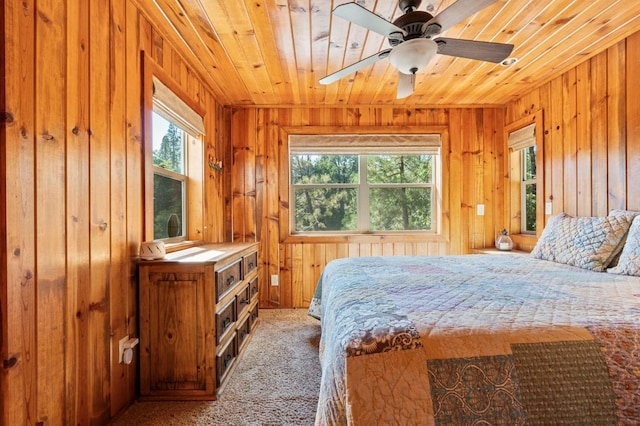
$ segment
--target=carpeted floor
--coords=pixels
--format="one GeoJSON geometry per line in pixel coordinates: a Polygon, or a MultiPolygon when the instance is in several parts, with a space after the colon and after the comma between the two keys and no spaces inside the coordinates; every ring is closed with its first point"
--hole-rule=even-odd
{"type": "Polygon", "coordinates": [[[306,309],[261,309],[260,321],[250,342],[225,388],[217,401],[197,402],[153,402],[137,401],[112,424],[120,426],[127,425],[221,425],[227,426],[300,425],[314,425],[320,378],[320,369],[318,357],[318,346],[320,335],[320,322],[308,316],[306,309]]]}

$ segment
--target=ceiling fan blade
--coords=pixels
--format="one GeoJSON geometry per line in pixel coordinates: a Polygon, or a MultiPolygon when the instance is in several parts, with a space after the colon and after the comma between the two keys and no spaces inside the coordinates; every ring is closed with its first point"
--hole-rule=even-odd
{"type": "Polygon", "coordinates": [[[434,40],[438,46],[438,53],[440,54],[478,60],[499,63],[508,57],[513,50],[514,45],[498,43],[448,38],[438,38],[434,40]]]}
{"type": "Polygon", "coordinates": [[[326,76],[320,79],[318,83],[325,85],[332,83],[348,75],[389,56],[391,49],[387,49],[382,51],[368,57],[360,61],[350,65],[344,68],[326,76]]]}
{"type": "Polygon", "coordinates": [[[358,25],[390,38],[393,38],[402,40],[406,32],[401,28],[388,21],[355,2],[339,5],[333,10],[333,14],[358,25]]]}
{"type": "Polygon", "coordinates": [[[423,33],[427,32],[428,27],[433,24],[436,24],[440,27],[438,32],[432,31],[426,34],[432,36],[441,33],[465,19],[471,16],[477,12],[487,7],[498,0],[458,0],[423,25],[422,30],[423,33]]]}
{"type": "Polygon", "coordinates": [[[401,99],[407,97],[413,93],[415,89],[415,74],[407,74],[400,72],[398,74],[397,95],[397,99],[401,99]]]}

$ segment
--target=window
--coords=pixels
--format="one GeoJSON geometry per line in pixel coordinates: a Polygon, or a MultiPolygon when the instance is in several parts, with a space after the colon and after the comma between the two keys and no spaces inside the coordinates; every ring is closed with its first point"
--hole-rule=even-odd
{"type": "Polygon", "coordinates": [[[437,220],[436,198],[438,177],[440,136],[436,135],[339,135],[308,136],[291,135],[290,140],[290,174],[292,209],[292,233],[338,232],[357,233],[420,231],[435,231],[437,220]]]}
{"type": "Polygon", "coordinates": [[[203,140],[204,122],[201,114],[184,100],[190,100],[166,75],[160,79],[155,73],[160,71],[154,68],[154,75],[145,77],[151,89],[145,89],[146,118],[149,122],[146,126],[145,162],[146,167],[145,178],[145,240],[161,239],[168,243],[174,243],[202,239],[202,211],[203,197],[204,153],[203,140]]]}
{"type": "Polygon", "coordinates": [[[537,189],[536,162],[536,146],[535,123],[515,131],[511,132],[508,137],[509,148],[511,152],[511,178],[512,182],[518,181],[517,186],[512,186],[512,203],[519,202],[520,220],[520,233],[525,234],[536,234],[536,222],[537,189]]]}
{"type": "Polygon", "coordinates": [[[153,111],[152,119],[153,162],[154,168],[153,184],[154,204],[154,239],[184,238],[186,234],[186,227],[185,220],[187,216],[185,210],[187,195],[187,180],[185,158],[185,150],[187,134],[184,130],[157,113],[153,111]]]}
{"type": "Polygon", "coordinates": [[[522,211],[523,211],[521,227],[523,233],[536,233],[536,146],[534,145],[521,149],[521,167],[522,173],[521,178],[521,193],[522,211]]]}

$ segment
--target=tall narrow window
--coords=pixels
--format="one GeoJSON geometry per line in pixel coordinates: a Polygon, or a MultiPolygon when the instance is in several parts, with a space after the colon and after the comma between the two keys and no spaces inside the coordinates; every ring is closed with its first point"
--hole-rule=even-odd
{"type": "Polygon", "coordinates": [[[185,160],[185,141],[187,136],[186,132],[171,121],[166,119],[154,111],[152,117],[152,129],[154,176],[153,190],[154,198],[154,239],[182,238],[186,235],[185,220],[186,216],[185,203],[187,196],[187,180],[185,160]]]}
{"type": "Polygon", "coordinates": [[[151,79],[153,84],[152,109],[149,115],[151,123],[150,134],[151,155],[147,156],[147,161],[152,163],[152,185],[147,185],[147,190],[152,190],[153,198],[148,205],[154,209],[147,217],[153,224],[151,231],[154,239],[162,239],[168,242],[178,242],[194,238],[189,236],[190,218],[202,216],[189,211],[189,206],[202,205],[202,180],[204,160],[202,137],[204,133],[204,123],[201,115],[188,105],[177,93],[155,76],[151,79]]]}
{"type": "Polygon", "coordinates": [[[520,221],[520,233],[527,234],[535,234],[537,229],[536,218],[537,189],[536,184],[536,146],[535,123],[509,133],[509,137],[508,142],[511,153],[511,178],[513,183],[517,178],[518,183],[518,187],[512,187],[512,197],[513,201],[519,201],[520,221]]]}
{"type": "Polygon", "coordinates": [[[439,157],[440,135],[336,135],[290,136],[290,155],[291,199],[293,203],[291,222],[293,233],[340,232],[357,233],[419,231],[435,232],[438,218],[436,205],[437,187],[439,180],[439,157]]]}

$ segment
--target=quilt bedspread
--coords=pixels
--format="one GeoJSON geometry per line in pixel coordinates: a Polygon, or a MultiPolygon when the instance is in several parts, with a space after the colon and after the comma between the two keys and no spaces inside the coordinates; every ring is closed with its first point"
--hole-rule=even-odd
{"type": "Polygon", "coordinates": [[[500,255],[366,257],[334,260],[323,269],[309,313],[321,320],[322,334],[320,345],[322,375],[316,425],[372,424],[469,425],[570,424],[583,425],[640,424],[640,278],[596,272],[514,254],[500,255]]]}

